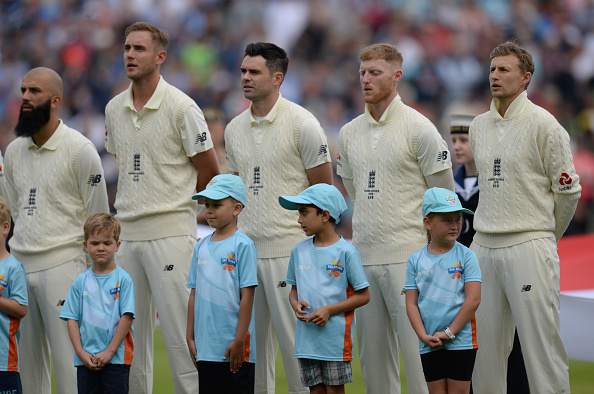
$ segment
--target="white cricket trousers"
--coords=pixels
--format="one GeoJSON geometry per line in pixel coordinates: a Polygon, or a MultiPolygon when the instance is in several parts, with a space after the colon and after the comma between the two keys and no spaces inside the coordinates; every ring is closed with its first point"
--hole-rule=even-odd
{"type": "Polygon", "coordinates": [[[425,381],[419,352],[418,339],[408,319],[406,311],[405,295],[403,291],[406,279],[406,262],[397,264],[371,265],[363,267],[369,284],[370,302],[355,311],[359,355],[364,382],[367,394],[399,394],[401,390],[399,356],[399,351],[402,351],[407,384],[409,393],[419,394],[428,393],[427,385],[425,381]]]}
{"type": "Polygon", "coordinates": [[[482,275],[481,303],[476,314],[477,321],[478,351],[473,376],[473,389],[475,394],[493,393],[498,394],[506,392],[507,361],[513,345],[514,329],[517,327],[531,392],[540,394],[553,393],[569,393],[568,357],[560,336],[559,260],[555,238],[538,239],[505,248],[489,248],[473,243],[470,248],[477,254],[482,275]]]}
{"type": "Polygon", "coordinates": [[[298,363],[294,356],[295,334],[297,320],[288,300],[291,286],[285,283],[290,257],[282,257],[280,258],[258,258],[257,263],[258,285],[255,294],[255,306],[256,352],[257,360],[255,370],[255,394],[275,393],[275,362],[279,345],[285,370],[289,390],[290,394],[309,393],[309,388],[302,387],[298,363]]]}
{"type": "Polygon", "coordinates": [[[158,311],[174,384],[175,393],[198,393],[198,378],[197,371],[192,362],[186,340],[187,318],[187,308],[190,291],[186,285],[194,247],[196,240],[189,236],[179,236],[147,241],[123,241],[116,256],[116,263],[129,273],[134,283],[135,291],[134,352],[130,373],[130,394],[143,394],[152,393],[154,352],[153,341],[156,311],[158,311]]]}
{"type": "Polygon", "coordinates": [[[74,350],[68,334],[67,323],[59,318],[65,299],[75,278],[87,269],[86,257],[84,253],[76,258],[56,267],[45,270],[27,273],[28,297],[28,312],[21,322],[21,330],[19,346],[19,356],[20,374],[23,393],[51,394],[51,370],[50,355],[53,362],[57,393],[65,394],[77,394],[77,377],[74,365],[74,350]]]}

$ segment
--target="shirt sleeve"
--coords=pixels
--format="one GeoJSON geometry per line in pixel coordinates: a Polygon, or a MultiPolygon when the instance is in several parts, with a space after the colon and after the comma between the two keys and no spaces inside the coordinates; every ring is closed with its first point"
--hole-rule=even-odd
{"type": "Polygon", "coordinates": [[[227,169],[230,174],[235,172],[239,173],[239,168],[237,165],[233,151],[232,138],[231,123],[226,127],[224,136],[225,142],[226,159],[226,163],[227,169]]]}
{"type": "Polygon", "coordinates": [[[425,176],[429,175],[451,168],[451,159],[446,142],[443,139],[435,127],[431,122],[427,122],[422,125],[420,130],[417,154],[417,160],[422,172],[425,176]]]}
{"type": "Polygon", "coordinates": [[[20,212],[18,205],[18,200],[17,193],[15,189],[13,177],[12,175],[13,169],[11,157],[9,151],[7,150],[3,167],[3,172],[4,176],[2,177],[3,187],[3,196],[7,202],[11,211],[11,215],[14,222],[16,222],[20,212]]]}
{"type": "Polygon", "coordinates": [[[14,266],[10,274],[10,291],[7,298],[17,301],[21,305],[28,306],[28,296],[27,289],[26,276],[24,268],[19,264],[18,266],[14,266]]]}
{"type": "Polygon", "coordinates": [[[199,153],[201,153],[213,148],[213,142],[205,119],[202,111],[196,104],[192,104],[185,112],[182,124],[180,129],[181,133],[182,143],[188,157],[192,157],[199,153]]]}
{"type": "Polygon", "coordinates": [[[80,321],[80,298],[81,286],[83,281],[79,275],[75,280],[70,288],[67,296],[61,311],[59,318],[63,320],[67,320],[70,319],[80,321]]]}
{"type": "Polygon", "coordinates": [[[294,247],[291,253],[287,272],[286,283],[292,285],[297,285],[296,279],[295,266],[295,259],[297,258],[296,253],[296,247],[294,247]]]}
{"type": "Polygon", "coordinates": [[[122,275],[120,287],[120,317],[126,313],[131,313],[134,320],[135,316],[135,305],[134,290],[134,286],[133,282],[128,274],[122,275]]]}
{"type": "Polygon", "coordinates": [[[257,253],[255,244],[252,242],[250,243],[245,243],[241,244],[237,254],[239,270],[239,287],[241,288],[253,286],[258,286],[257,275],[257,253]]]}
{"type": "Polygon", "coordinates": [[[339,133],[338,144],[337,169],[337,174],[344,179],[353,179],[353,174],[352,169],[349,163],[346,146],[346,132],[343,127],[339,133]]]}
{"type": "Polygon", "coordinates": [[[6,200],[6,194],[4,184],[5,184],[4,173],[4,163],[1,151],[0,154],[0,196],[4,197],[6,200]]]}
{"type": "Polygon", "coordinates": [[[331,158],[328,151],[328,145],[327,138],[320,124],[314,117],[310,118],[306,118],[302,123],[300,132],[301,132],[299,149],[300,149],[301,156],[305,169],[309,169],[314,168],[324,163],[331,162],[331,158]]]}
{"type": "Polygon", "coordinates": [[[481,274],[480,267],[477,256],[473,250],[467,249],[466,252],[464,270],[464,283],[474,281],[481,282],[481,274]]]}
{"type": "Polygon", "coordinates": [[[349,254],[346,257],[345,265],[347,269],[347,279],[355,291],[357,291],[369,287],[369,284],[366,277],[362,264],[360,255],[358,251],[354,250],[349,254]]]}
{"type": "Polygon", "coordinates": [[[407,262],[406,272],[405,289],[406,290],[418,290],[418,287],[416,282],[417,272],[415,261],[413,258],[414,254],[413,256],[410,256],[407,262]]]}
{"type": "Polygon", "coordinates": [[[196,268],[198,258],[199,256],[199,249],[201,244],[200,240],[195,246],[191,262],[189,274],[187,283],[187,287],[195,289],[196,287],[196,272],[197,266],[196,268]]]}
{"type": "Polygon", "coordinates": [[[110,153],[115,154],[115,146],[114,137],[113,133],[114,133],[113,125],[110,110],[111,106],[109,102],[106,107],[105,114],[105,143],[104,145],[106,150],[110,153]]]}
{"type": "Polygon", "coordinates": [[[104,174],[100,158],[95,148],[92,144],[88,143],[81,148],[78,171],[78,181],[80,193],[88,215],[100,212],[109,212],[109,207],[104,174]]]}

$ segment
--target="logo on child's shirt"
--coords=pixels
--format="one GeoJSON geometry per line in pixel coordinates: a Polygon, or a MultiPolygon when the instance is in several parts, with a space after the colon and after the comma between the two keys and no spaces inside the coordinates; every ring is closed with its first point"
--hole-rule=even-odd
{"type": "Polygon", "coordinates": [[[0,274],[0,291],[3,291],[6,287],[8,283],[6,280],[6,277],[2,274],[0,274]]]}
{"type": "Polygon", "coordinates": [[[452,274],[452,279],[461,279],[464,272],[464,267],[459,264],[461,263],[457,262],[456,262],[454,266],[454,267],[449,268],[448,271],[449,274],[452,274]]]}
{"type": "Polygon", "coordinates": [[[114,296],[114,300],[116,300],[118,299],[120,295],[120,291],[121,289],[119,285],[119,282],[117,282],[116,285],[116,287],[112,289],[110,289],[110,294],[114,296]]]}
{"type": "Polygon", "coordinates": [[[237,262],[236,262],[235,258],[235,254],[229,253],[228,257],[226,258],[222,258],[221,261],[222,266],[223,264],[223,269],[228,271],[230,272],[234,270],[235,270],[237,262]]]}
{"type": "Polygon", "coordinates": [[[333,263],[334,264],[328,264],[326,267],[326,271],[330,271],[329,276],[339,277],[344,270],[344,265],[340,265],[340,260],[335,259],[333,263]]]}

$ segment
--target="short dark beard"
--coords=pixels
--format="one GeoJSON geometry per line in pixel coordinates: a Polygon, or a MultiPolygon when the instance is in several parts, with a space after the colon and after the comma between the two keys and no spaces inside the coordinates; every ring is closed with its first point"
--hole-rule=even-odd
{"type": "Polygon", "coordinates": [[[22,104],[21,107],[18,122],[15,128],[16,137],[31,137],[38,133],[41,129],[44,126],[49,122],[51,110],[51,98],[45,103],[34,108],[29,112],[24,112],[22,104]]]}

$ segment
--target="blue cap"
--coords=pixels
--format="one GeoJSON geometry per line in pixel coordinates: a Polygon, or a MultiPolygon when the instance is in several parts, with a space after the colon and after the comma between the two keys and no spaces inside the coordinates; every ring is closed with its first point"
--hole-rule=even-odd
{"type": "Polygon", "coordinates": [[[212,178],[204,190],[199,192],[192,196],[192,199],[196,200],[203,197],[215,200],[221,200],[228,197],[231,197],[243,204],[245,208],[246,200],[246,190],[244,182],[239,176],[230,174],[219,174],[212,178]]]}
{"type": "Polygon", "coordinates": [[[297,204],[302,204],[307,205],[311,204],[323,210],[329,211],[332,218],[334,218],[336,223],[340,223],[340,216],[347,208],[344,198],[339,190],[334,186],[323,183],[319,183],[311,186],[297,196],[279,196],[279,202],[282,207],[288,210],[298,210],[297,204]]]}
{"type": "Polygon", "coordinates": [[[447,189],[434,187],[434,188],[429,189],[424,193],[422,205],[422,214],[424,217],[431,213],[438,213],[440,212],[445,213],[462,211],[463,212],[474,215],[474,212],[468,209],[463,208],[456,193],[447,189]]]}

